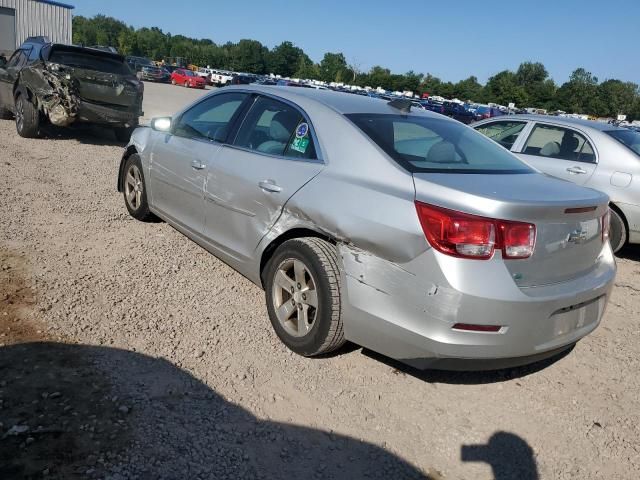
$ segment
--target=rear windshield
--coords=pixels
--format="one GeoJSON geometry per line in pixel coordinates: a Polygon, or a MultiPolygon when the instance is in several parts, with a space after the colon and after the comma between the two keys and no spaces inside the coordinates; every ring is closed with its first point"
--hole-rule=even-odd
{"type": "Polygon", "coordinates": [[[54,49],[51,53],[48,60],[49,62],[61,64],[68,66],[107,73],[125,75],[130,75],[131,71],[124,61],[98,54],[94,54],[77,51],[63,50],[58,50],[54,49]]]}
{"type": "Polygon", "coordinates": [[[633,151],[638,155],[640,155],[640,133],[632,130],[613,130],[604,132],[626,146],[633,151]]]}
{"type": "Polygon", "coordinates": [[[411,172],[466,173],[495,173],[499,174],[534,173],[532,169],[506,150],[484,136],[458,122],[412,115],[368,114],[348,114],[347,117],[352,121],[392,158],[411,172]]]}

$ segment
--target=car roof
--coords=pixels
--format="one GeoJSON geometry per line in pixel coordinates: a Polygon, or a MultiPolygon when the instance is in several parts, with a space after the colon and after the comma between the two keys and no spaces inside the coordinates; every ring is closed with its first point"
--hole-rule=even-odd
{"type": "Polygon", "coordinates": [[[586,120],[577,118],[529,114],[517,114],[503,117],[500,117],[500,120],[518,120],[537,121],[569,126],[578,126],[586,128],[589,128],[600,131],[623,130],[623,128],[608,123],[591,120],[586,120]]]}
{"type": "MultiPolygon", "coordinates": [[[[303,107],[310,103],[323,105],[341,114],[363,113],[384,114],[400,114],[399,110],[389,105],[388,101],[372,97],[312,88],[304,88],[284,86],[254,85],[246,85],[237,87],[231,86],[224,89],[237,89],[275,95],[298,104],[303,107]]],[[[448,118],[427,111],[415,109],[410,111],[421,116],[430,116],[448,121],[448,118]]]]}

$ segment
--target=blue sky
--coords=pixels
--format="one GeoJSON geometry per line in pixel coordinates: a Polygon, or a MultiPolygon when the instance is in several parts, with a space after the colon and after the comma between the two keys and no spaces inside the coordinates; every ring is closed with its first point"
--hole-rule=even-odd
{"type": "Polygon", "coordinates": [[[640,0],[634,0],[515,0],[383,1],[315,0],[307,1],[271,0],[199,0],[144,0],[70,0],[76,7],[74,15],[92,16],[99,13],[115,17],[135,27],[158,26],[164,31],[199,38],[209,38],[218,43],[248,38],[259,40],[270,48],[288,39],[302,48],[316,62],[328,51],[343,52],[349,61],[355,60],[365,71],[377,63],[397,73],[403,73],[409,70],[436,75],[444,80],[456,81],[475,74],[482,83],[493,74],[505,69],[515,70],[522,60],[540,61],[545,65],[556,82],[562,84],[576,67],[583,67],[601,79],[613,78],[640,83],[640,0]]]}

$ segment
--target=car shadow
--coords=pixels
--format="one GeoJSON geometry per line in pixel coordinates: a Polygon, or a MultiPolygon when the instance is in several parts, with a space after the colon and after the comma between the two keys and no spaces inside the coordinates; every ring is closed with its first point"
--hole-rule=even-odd
{"type": "Polygon", "coordinates": [[[551,357],[527,365],[509,368],[493,370],[475,371],[421,370],[377,353],[366,349],[362,349],[362,354],[393,368],[394,373],[408,375],[428,383],[440,383],[456,385],[476,385],[502,382],[524,377],[545,369],[568,355],[576,345],[574,345],[551,357]]]}
{"type": "MultiPolygon", "coordinates": [[[[342,479],[368,478],[403,479],[435,479],[394,454],[378,446],[346,436],[311,428],[261,419],[232,403],[190,374],[166,360],[120,349],[49,342],[33,342],[0,347],[0,478],[45,478],[49,479],[98,478],[124,479],[135,478],[196,479],[200,478],[265,479],[323,478],[342,479]]],[[[244,387],[233,384],[240,381],[221,368],[208,373],[233,391],[244,387]]],[[[314,422],[313,405],[307,405],[305,417],[314,422]]]]}
{"type": "Polygon", "coordinates": [[[58,127],[51,125],[46,125],[41,128],[40,139],[45,140],[76,140],[83,144],[102,146],[112,146],[123,147],[129,142],[124,142],[118,141],[112,128],[103,126],[84,124],[80,124],[67,127],[58,127]]]}
{"type": "Polygon", "coordinates": [[[628,245],[625,247],[616,254],[617,257],[629,260],[636,261],[640,262],[640,245],[628,245]]]}
{"type": "Polygon", "coordinates": [[[524,439],[514,434],[506,432],[495,432],[486,445],[462,445],[461,450],[461,461],[466,462],[480,462],[490,464],[495,480],[538,480],[539,476],[533,450],[524,439]]]}

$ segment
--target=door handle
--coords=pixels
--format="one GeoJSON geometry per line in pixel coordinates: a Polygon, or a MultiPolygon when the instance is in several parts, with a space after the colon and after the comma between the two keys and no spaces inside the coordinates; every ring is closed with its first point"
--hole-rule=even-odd
{"type": "Polygon", "coordinates": [[[572,167],[570,167],[565,170],[571,174],[585,174],[588,172],[587,171],[580,167],[576,166],[572,167]]]}
{"type": "Polygon", "coordinates": [[[197,170],[201,170],[205,168],[207,166],[198,160],[195,159],[191,161],[191,167],[197,170]]]}
{"type": "Polygon", "coordinates": [[[259,183],[259,187],[263,190],[268,192],[277,193],[281,192],[282,191],[282,187],[278,186],[273,180],[265,180],[260,182],[259,183]]]}

